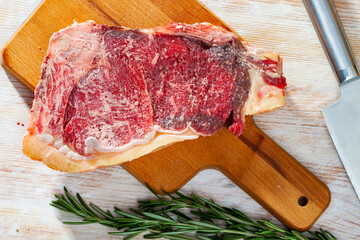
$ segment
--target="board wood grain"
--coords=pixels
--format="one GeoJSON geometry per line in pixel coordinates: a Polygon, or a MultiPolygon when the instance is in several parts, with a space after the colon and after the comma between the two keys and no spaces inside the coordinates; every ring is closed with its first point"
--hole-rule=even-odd
{"type": "MultiPolygon", "coordinates": [[[[200,171],[207,168],[214,168],[221,171],[287,226],[303,231],[311,227],[327,207],[330,201],[330,193],[327,187],[318,179],[256,127],[251,117],[247,117],[247,128],[239,139],[233,136],[224,128],[214,136],[176,144],[167,148],[145,156],[139,159],[122,165],[141,182],[146,182],[158,192],[162,189],[171,192],[179,188],[200,171]]],[[[222,26],[227,29],[232,30],[202,4],[194,0],[178,1],[135,0],[137,1],[95,0],[63,1],[45,0],[17,32],[3,49],[3,67],[12,74],[27,87],[33,90],[37,83],[40,72],[40,66],[46,52],[48,40],[53,33],[71,24],[74,19],[79,22],[91,19],[103,24],[121,26],[127,26],[133,28],[146,28],[164,25],[170,22],[183,22],[187,23],[206,22],[222,26]]]]}

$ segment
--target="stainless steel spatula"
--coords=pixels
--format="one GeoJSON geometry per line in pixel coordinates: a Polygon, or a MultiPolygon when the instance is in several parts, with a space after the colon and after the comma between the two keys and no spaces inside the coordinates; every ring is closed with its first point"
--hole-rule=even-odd
{"type": "Polygon", "coordinates": [[[316,30],[329,61],[340,84],[341,96],[339,100],[333,105],[322,111],[324,118],[333,141],[340,157],[358,196],[360,199],[360,80],[358,68],[335,8],[332,0],[304,0],[305,6],[316,30]]]}

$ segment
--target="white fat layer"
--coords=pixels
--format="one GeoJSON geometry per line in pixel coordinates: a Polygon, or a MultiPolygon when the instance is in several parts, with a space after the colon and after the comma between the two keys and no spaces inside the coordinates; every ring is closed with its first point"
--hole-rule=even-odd
{"type": "MultiPolygon", "coordinates": [[[[120,147],[116,147],[112,148],[108,147],[102,147],[96,138],[90,136],[85,142],[86,148],[90,149],[91,148],[95,149],[98,153],[107,153],[122,152],[127,150],[135,146],[144,145],[148,143],[153,140],[157,142],[166,138],[176,137],[180,140],[188,140],[195,139],[202,135],[197,132],[189,125],[183,130],[179,131],[174,131],[161,129],[159,125],[154,125],[154,131],[147,135],[145,139],[137,140],[131,142],[120,147]],[[166,133],[167,134],[162,134],[156,137],[154,135],[158,132],[166,133]],[[190,130],[194,133],[190,135],[184,134],[186,132],[190,130]]],[[[53,136],[49,134],[42,134],[37,136],[40,140],[49,144],[53,144],[54,147],[58,149],[58,151],[64,154],[69,158],[76,160],[87,160],[92,159],[93,156],[89,156],[87,157],[73,151],[65,144],[63,144],[63,139],[60,139],[54,142],[53,140],[53,136]]],[[[26,132],[25,135],[30,133],[26,132]]]]}
{"type": "Polygon", "coordinates": [[[155,128],[159,129],[158,130],[158,132],[163,133],[172,134],[177,135],[182,134],[186,132],[190,129],[195,133],[193,134],[201,135],[201,134],[197,132],[192,128],[191,127],[191,123],[187,123],[189,124],[184,129],[179,131],[175,130],[164,129],[159,126],[160,125],[155,125],[155,128]]]}
{"type": "Polygon", "coordinates": [[[54,147],[59,149],[60,148],[63,146],[63,140],[61,139],[56,141],[55,140],[54,147]]]}
{"type": "Polygon", "coordinates": [[[96,138],[92,137],[87,138],[85,142],[86,148],[92,148],[101,153],[107,153],[122,152],[128,150],[133,147],[135,146],[139,146],[147,144],[152,140],[158,141],[158,140],[169,137],[176,137],[180,139],[186,140],[195,139],[199,137],[200,136],[195,134],[191,135],[167,134],[160,135],[155,138],[154,139],[156,131],[155,131],[150,135],[148,135],[145,139],[137,140],[131,142],[120,147],[102,147],[96,138]]]}
{"type": "Polygon", "coordinates": [[[171,134],[171,136],[174,136],[183,134],[189,131],[189,130],[192,131],[193,135],[190,136],[209,136],[209,135],[198,132],[191,126],[191,123],[188,123],[187,127],[182,130],[178,131],[174,130],[170,130],[161,128],[159,125],[155,125],[159,128],[158,132],[162,133],[171,134]]]}
{"type": "Polygon", "coordinates": [[[68,146],[66,145],[61,146],[58,150],[60,152],[67,154],[69,151],[70,153],[70,150],[68,146]]]}
{"type": "Polygon", "coordinates": [[[107,153],[116,152],[120,152],[125,151],[137,145],[143,145],[149,143],[151,139],[153,139],[156,133],[157,127],[156,128],[154,127],[153,131],[146,135],[144,139],[137,139],[119,147],[103,147],[95,137],[88,137],[85,141],[85,151],[86,153],[93,152],[107,153]]]}
{"type": "Polygon", "coordinates": [[[37,137],[42,141],[48,144],[53,144],[54,139],[52,135],[48,134],[44,134],[46,133],[42,134],[39,134],[37,137]]]}
{"type": "Polygon", "coordinates": [[[270,71],[269,70],[265,72],[267,76],[268,75],[270,77],[275,78],[280,77],[280,74],[276,72],[270,71]]]}
{"type": "Polygon", "coordinates": [[[175,137],[182,140],[190,140],[195,139],[199,137],[199,135],[181,135],[173,134],[175,135],[166,134],[162,134],[164,135],[160,135],[154,140],[157,141],[162,140],[162,139],[170,137],[175,137]]]}
{"type": "Polygon", "coordinates": [[[71,151],[69,151],[66,155],[67,157],[72,159],[75,160],[84,160],[88,159],[86,157],[79,154],[75,152],[71,151]]]}
{"type": "MultiPolygon", "coordinates": [[[[128,150],[133,147],[136,146],[148,144],[152,140],[160,140],[167,137],[176,137],[180,139],[185,140],[195,139],[201,136],[206,136],[196,131],[191,127],[191,123],[189,123],[186,128],[180,131],[162,129],[159,125],[155,125],[152,132],[147,135],[144,139],[135,140],[119,147],[103,147],[96,138],[90,137],[85,140],[85,152],[111,153],[118,152],[122,152],[128,150]],[[155,138],[156,132],[165,133],[165,134],[160,135],[155,138]],[[193,134],[189,135],[184,133],[188,132],[190,130],[193,134]]],[[[53,144],[54,147],[58,149],[59,152],[66,154],[67,157],[76,160],[84,160],[91,159],[93,156],[86,157],[82,155],[71,150],[67,145],[63,143],[63,139],[59,139],[54,142],[54,137],[49,134],[41,134],[37,136],[40,140],[49,144],[53,144]]]]}
{"type": "Polygon", "coordinates": [[[198,132],[193,128],[192,128],[190,124],[189,124],[188,128],[193,132],[199,136],[210,136],[207,134],[203,134],[199,132],[198,132]]]}

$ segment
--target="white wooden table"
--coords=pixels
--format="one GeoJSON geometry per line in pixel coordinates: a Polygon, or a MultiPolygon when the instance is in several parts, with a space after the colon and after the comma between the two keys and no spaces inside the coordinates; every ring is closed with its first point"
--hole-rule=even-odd
{"type": "MultiPolygon", "coordinates": [[[[283,109],[254,117],[261,128],[287,151],[329,186],[332,194],[332,200],[328,209],[313,227],[327,229],[340,239],[360,239],[360,201],[356,196],[330,138],[320,111],[339,97],[338,85],[333,75],[301,1],[285,0],[202,0],[208,7],[248,41],[264,48],[278,52],[284,57],[284,70],[288,80],[287,95],[287,104],[283,109]]],[[[1,68],[0,75],[0,239],[117,239],[106,234],[109,229],[98,225],[76,226],[65,226],[61,222],[67,220],[74,222],[77,218],[61,212],[49,206],[49,202],[54,199],[53,195],[61,193],[64,185],[73,192],[80,192],[86,200],[90,200],[105,208],[111,208],[115,204],[123,209],[136,206],[136,200],[151,197],[152,194],[120,166],[79,174],[62,173],[51,170],[39,162],[31,161],[21,153],[21,141],[27,125],[33,94],[1,68]]],[[[274,220],[274,218],[222,174],[214,170],[206,170],[198,175],[181,189],[184,193],[194,192],[213,199],[221,204],[238,208],[253,218],[274,220]]],[[[0,46],[3,46],[21,24],[42,0],[0,0],[0,46]]],[[[336,0],[336,4],[355,54],[360,62],[360,2],[355,0],[336,0]]]]}

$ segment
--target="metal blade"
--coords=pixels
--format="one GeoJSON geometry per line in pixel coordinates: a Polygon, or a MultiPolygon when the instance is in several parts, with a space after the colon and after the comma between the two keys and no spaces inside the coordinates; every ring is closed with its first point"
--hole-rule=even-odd
{"type": "Polygon", "coordinates": [[[335,146],[340,157],[351,181],[360,200],[360,78],[355,78],[345,82],[340,86],[341,92],[341,96],[338,102],[322,111],[325,121],[335,146]]]}

